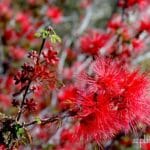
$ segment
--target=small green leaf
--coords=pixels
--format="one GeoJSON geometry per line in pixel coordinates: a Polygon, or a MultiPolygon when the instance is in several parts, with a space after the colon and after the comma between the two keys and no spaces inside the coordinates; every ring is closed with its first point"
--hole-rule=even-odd
{"type": "Polygon", "coordinates": [[[41,121],[39,117],[36,117],[35,120],[37,123],[37,124],[41,124],[41,121]]]}
{"type": "Polygon", "coordinates": [[[54,30],[51,30],[41,29],[39,32],[35,33],[35,37],[39,37],[38,38],[40,37],[44,39],[49,38],[50,38],[50,39],[52,43],[61,42],[61,38],[56,34],[54,30]]]}
{"type": "Polygon", "coordinates": [[[61,38],[56,34],[52,34],[50,37],[52,43],[61,42],[61,38]]]}
{"type": "Polygon", "coordinates": [[[22,136],[24,133],[24,129],[23,128],[19,128],[17,132],[17,135],[22,136]]]}
{"type": "Polygon", "coordinates": [[[38,38],[41,37],[41,33],[38,32],[33,35],[38,38]]]}

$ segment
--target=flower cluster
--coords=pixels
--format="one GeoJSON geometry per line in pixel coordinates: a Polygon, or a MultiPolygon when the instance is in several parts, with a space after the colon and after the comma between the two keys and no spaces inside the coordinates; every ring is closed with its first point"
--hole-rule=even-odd
{"type": "Polygon", "coordinates": [[[29,53],[28,57],[32,60],[32,65],[31,62],[22,66],[22,70],[18,72],[16,76],[15,77],[15,84],[17,84],[21,83],[21,87],[23,87],[31,81],[34,82],[38,83],[42,83],[42,82],[48,86],[49,87],[53,87],[55,86],[56,78],[56,74],[55,70],[58,60],[57,56],[57,52],[53,50],[50,48],[49,50],[45,51],[42,52],[41,56],[38,55],[36,51],[33,51],[29,53]]]}
{"type": "Polygon", "coordinates": [[[149,87],[150,82],[147,76],[138,72],[140,71],[132,71],[120,66],[117,62],[109,59],[97,58],[97,60],[91,65],[92,69],[92,73],[89,75],[84,73],[79,77],[82,83],[82,87],[78,90],[79,96],[76,102],[80,109],[78,115],[80,122],[77,128],[78,135],[84,138],[83,139],[100,141],[108,139],[115,135],[119,132],[122,131],[127,133],[128,131],[137,127],[138,123],[141,123],[149,125],[150,121],[148,116],[150,115],[150,109],[149,111],[150,106],[149,87]]]}
{"type": "Polygon", "coordinates": [[[81,37],[80,41],[81,49],[83,52],[88,53],[92,55],[94,55],[98,54],[99,50],[103,47],[108,40],[109,39],[109,35],[104,33],[100,33],[96,31],[92,31],[86,35],[82,37],[81,37]]]}
{"type": "MultiPolygon", "coordinates": [[[[89,0],[61,0],[57,1],[51,0],[33,0],[21,1],[1,0],[0,5],[1,12],[0,15],[0,117],[0,150],[12,149],[26,149],[26,144],[33,149],[41,150],[45,149],[58,150],[84,150],[101,149],[101,146],[109,150],[126,148],[135,149],[134,144],[135,132],[141,138],[149,134],[150,118],[149,120],[150,110],[150,80],[149,76],[150,58],[149,46],[150,40],[150,0],[115,0],[111,1],[89,0]]],[[[149,144],[141,145],[143,149],[149,149],[149,144]]]]}

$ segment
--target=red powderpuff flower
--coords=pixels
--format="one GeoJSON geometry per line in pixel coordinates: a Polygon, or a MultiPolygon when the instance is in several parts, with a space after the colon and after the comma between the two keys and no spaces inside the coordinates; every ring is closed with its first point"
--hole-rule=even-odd
{"type": "Polygon", "coordinates": [[[6,150],[6,146],[2,144],[0,144],[0,150],[6,150]]]}
{"type": "Polygon", "coordinates": [[[58,95],[58,99],[60,104],[60,108],[63,109],[68,109],[74,106],[75,102],[74,104],[77,94],[77,90],[74,86],[70,85],[71,86],[67,86],[61,89],[58,95]]]}
{"type": "Polygon", "coordinates": [[[121,103],[120,104],[124,107],[120,108],[118,106],[118,113],[120,119],[121,117],[121,122],[125,131],[129,131],[130,129],[134,129],[136,128],[136,124],[140,122],[147,125],[150,125],[150,121],[149,117],[150,113],[150,105],[149,88],[150,83],[149,79],[146,75],[142,74],[141,74],[137,71],[133,71],[135,72],[127,72],[125,76],[123,84],[124,84],[122,88],[125,91],[120,95],[119,95],[115,98],[115,102],[116,100],[118,101],[119,99],[121,103]]]}
{"type": "Polygon", "coordinates": [[[98,54],[98,53],[101,47],[102,48],[108,40],[109,39],[109,35],[107,34],[101,33],[94,31],[93,31],[89,33],[88,34],[81,37],[80,40],[80,46],[82,51],[89,54],[94,55],[98,54]]]}
{"type": "Polygon", "coordinates": [[[148,116],[150,115],[150,98],[148,95],[150,82],[147,76],[143,74],[141,74],[137,71],[132,72],[128,70],[128,69],[124,67],[120,67],[119,63],[110,60],[98,58],[91,66],[93,71],[92,75],[85,74],[81,76],[82,86],[79,90],[79,94],[77,104],[80,108],[80,112],[78,112],[78,116],[80,119],[80,123],[76,130],[78,134],[84,139],[89,140],[93,139],[97,141],[101,140],[105,140],[111,137],[119,132],[119,131],[123,130],[127,132],[131,129],[135,128],[135,125],[139,122],[149,125],[150,124],[150,120],[148,116]]]}
{"type": "Polygon", "coordinates": [[[11,46],[9,49],[9,52],[12,58],[16,60],[20,60],[24,58],[26,53],[26,50],[23,48],[19,47],[15,47],[11,46]]]}
{"type": "Polygon", "coordinates": [[[4,21],[6,19],[10,19],[12,17],[13,13],[12,9],[10,8],[9,1],[8,3],[5,1],[1,1],[0,6],[1,13],[0,14],[0,18],[1,22],[4,18],[4,21]]]}
{"type": "Polygon", "coordinates": [[[132,5],[138,4],[140,6],[145,6],[145,3],[146,5],[148,1],[146,0],[119,0],[118,6],[119,5],[121,7],[125,7],[123,8],[134,6],[132,5]]]}
{"type": "Polygon", "coordinates": [[[98,96],[95,92],[95,94],[85,95],[81,97],[83,98],[79,98],[78,105],[80,106],[81,110],[78,116],[80,119],[80,124],[75,128],[75,132],[77,136],[77,139],[82,139],[82,137],[84,141],[89,141],[94,140],[98,142],[111,138],[116,134],[118,133],[121,128],[120,123],[117,116],[117,112],[112,109],[111,108],[109,100],[109,96],[106,95],[108,94],[98,94],[98,96]]]}
{"type": "Polygon", "coordinates": [[[114,15],[110,21],[108,23],[108,28],[115,31],[124,26],[124,24],[123,24],[121,16],[117,15],[114,15]]]}
{"type": "MultiPolygon", "coordinates": [[[[147,139],[143,139],[143,143],[141,144],[141,147],[142,147],[141,150],[149,150],[150,149],[150,143],[147,142],[147,143],[144,143],[144,140],[147,140],[147,139]]],[[[149,139],[149,138],[148,138],[149,139]]]]}
{"type": "Polygon", "coordinates": [[[56,150],[86,150],[85,145],[84,146],[81,142],[75,141],[74,140],[73,136],[74,136],[73,132],[67,129],[63,129],[60,136],[60,142],[58,146],[57,145],[56,150]]]}
{"type": "Polygon", "coordinates": [[[139,52],[145,48],[145,45],[144,41],[143,41],[139,39],[133,39],[132,41],[132,45],[134,49],[134,51],[139,52]]]}
{"type": "Polygon", "coordinates": [[[144,31],[150,32],[150,21],[149,20],[150,18],[146,18],[145,20],[144,18],[141,22],[140,27],[140,31],[146,30],[144,31]]]}
{"type": "Polygon", "coordinates": [[[63,14],[61,9],[59,7],[55,6],[48,8],[47,12],[46,13],[47,17],[51,19],[53,23],[57,24],[62,22],[62,18],[63,14]]]}
{"type": "Polygon", "coordinates": [[[0,102],[2,107],[3,105],[3,108],[9,108],[11,105],[11,97],[6,94],[4,94],[0,93],[0,102]]]}
{"type": "Polygon", "coordinates": [[[15,30],[11,28],[7,28],[4,32],[4,41],[7,43],[13,43],[17,42],[19,37],[18,38],[18,34],[14,31],[15,30]]]}
{"type": "Polygon", "coordinates": [[[21,35],[28,32],[31,28],[31,20],[30,15],[29,15],[25,12],[21,12],[17,14],[16,19],[16,23],[18,23],[21,31],[21,34],[19,35],[21,35]]]}
{"type": "Polygon", "coordinates": [[[66,129],[64,129],[61,133],[61,138],[60,136],[61,140],[62,141],[60,141],[62,145],[65,143],[70,142],[68,143],[73,142],[73,134],[71,133],[72,132],[66,129]]]}

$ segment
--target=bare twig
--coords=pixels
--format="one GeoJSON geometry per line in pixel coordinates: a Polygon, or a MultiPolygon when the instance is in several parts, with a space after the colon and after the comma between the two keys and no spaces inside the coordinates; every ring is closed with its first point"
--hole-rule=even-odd
{"type": "Polygon", "coordinates": [[[139,56],[138,57],[134,59],[132,63],[135,64],[141,63],[143,61],[147,59],[150,59],[150,52],[148,52],[144,54],[139,56]]]}
{"type": "Polygon", "coordinates": [[[85,30],[88,26],[90,22],[92,16],[92,12],[93,8],[91,5],[90,7],[88,7],[86,11],[86,15],[81,24],[77,31],[74,33],[77,35],[81,35],[85,30]]]}
{"type": "MultiPolygon", "coordinates": [[[[49,118],[45,119],[41,119],[40,122],[41,122],[40,125],[43,125],[57,121],[59,121],[60,119],[60,121],[67,117],[72,117],[77,115],[77,111],[65,111],[67,112],[57,114],[49,118]]],[[[35,120],[29,123],[25,124],[24,123],[24,127],[26,127],[37,124],[39,123],[35,120]]]]}

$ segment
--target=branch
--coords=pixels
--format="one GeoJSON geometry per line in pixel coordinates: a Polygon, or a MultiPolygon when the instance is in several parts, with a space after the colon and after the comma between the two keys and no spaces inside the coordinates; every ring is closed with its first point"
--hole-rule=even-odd
{"type": "Polygon", "coordinates": [[[150,52],[148,52],[146,53],[142,55],[141,55],[135,59],[134,59],[132,63],[135,64],[137,64],[147,59],[150,59],[150,52]]]}
{"type": "MultiPolygon", "coordinates": [[[[24,107],[26,97],[28,93],[28,91],[30,87],[32,80],[29,80],[27,87],[26,85],[25,93],[24,93],[22,101],[20,107],[18,114],[16,118],[16,119],[18,122],[20,118],[23,111],[23,105],[24,107]]],[[[42,42],[39,52],[39,58],[41,53],[41,52],[44,46],[46,39],[43,39],[42,42]]],[[[37,64],[39,59],[38,57],[37,64]]]]}
{"type": "Polygon", "coordinates": [[[85,30],[89,24],[92,17],[92,6],[91,6],[87,8],[86,11],[86,15],[81,24],[79,28],[76,32],[75,34],[77,35],[81,35],[85,30]]]}
{"type": "MultiPolygon", "coordinates": [[[[77,110],[72,110],[74,111],[67,111],[63,113],[60,112],[60,113],[53,116],[49,118],[45,119],[41,119],[40,122],[41,122],[40,125],[44,125],[50,123],[52,123],[59,120],[62,120],[67,117],[72,117],[77,115],[77,110]]],[[[27,127],[33,125],[38,124],[37,120],[35,120],[29,123],[24,124],[24,127],[27,127]]]]}

